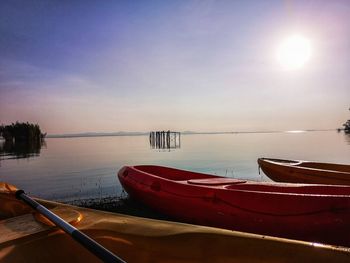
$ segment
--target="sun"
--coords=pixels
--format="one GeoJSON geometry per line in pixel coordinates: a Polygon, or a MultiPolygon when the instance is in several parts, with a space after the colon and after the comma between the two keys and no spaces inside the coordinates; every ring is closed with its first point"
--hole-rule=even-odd
{"type": "Polygon", "coordinates": [[[278,61],[283,68],[290,70],[294,70],[302,68],[309,60],[311,55],[311,45],[310,40],[300,35],[292,35],[283,40],[280,44],[277,50],[277,57],[278,61]]]}

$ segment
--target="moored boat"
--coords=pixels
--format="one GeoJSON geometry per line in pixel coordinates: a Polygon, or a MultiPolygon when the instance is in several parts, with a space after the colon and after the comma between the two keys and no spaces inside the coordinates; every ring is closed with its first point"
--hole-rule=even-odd
{"type": "Polygon", "coordinates": [[[350,185],[350,165],[340,164],[325,163],[305,161],[291,160],[287,160],[267,158],[259,158],[258,161],[259,166],[266,175],[274,181],[278,182],[301,183],[318,184],[341,185],[350,185]]]}
{"type": "MultiPolygon", "coordinates": [[[[127,262],[328,262],[349,262],[350,252],[348,248],[337,247],[312,243],[269,237],[199,226],[133,217],[88,209],[37,199],[39,202],[114,253],[118,255],[127,262]]],[[[100,262],[97,258],[66,234],[34,211],[21,201],[6,193],[0,193],[0,262],[6,263],[11,262],[100,262]]]]}
{"type": "Polygon", "coordinates": [[[348,246],[350,245],[350,186],[342,186],[288,184],[261,182],[254,182],[180,170],[166,167],[145,165],[146,166],[126,166],[119,171],[118,176],[121,183],[129,195],[155,209],[180,221],[266,235],[348,246]]]}

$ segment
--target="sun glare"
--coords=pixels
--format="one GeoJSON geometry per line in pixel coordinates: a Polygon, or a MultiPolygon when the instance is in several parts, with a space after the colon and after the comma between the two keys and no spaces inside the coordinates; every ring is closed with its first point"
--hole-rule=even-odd
{"type": "Polygon", "coordinates": [[[302,36],[298,35],[294,35],[285,39],[279,46],[277,52],[277,58],[282,67],[289,70],[294,70],[302,68],[306,62],[310,59],[311,53],[311,46],[310,41],[306,38],[302,36]]]}

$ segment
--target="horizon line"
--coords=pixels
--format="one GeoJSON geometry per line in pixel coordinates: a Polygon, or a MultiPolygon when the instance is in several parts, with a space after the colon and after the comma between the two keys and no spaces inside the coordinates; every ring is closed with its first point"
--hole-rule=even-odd
{"type": "MultiPolygon", "coordinates": [[[[151,132],[141,132],[133,131],[129,132],[123,131],[117,132],[88,132],[74,133],[52,134],[47,134],[45,138],[63,138],[86,137],[98,137],[119,136],[142,136],[149,135],[151,132]]],[[[311,129],[289,130],[273,130],[263,131],[259,130],[255,131],[206,131],[208,132],[202,131],[181,131],[180,133],[185,135],[206,134],[238,134],[261,133],[297,133],[317,131],[330,131],[334,130],[335,131],[339,129],[334,128],[332,129],[311,129]]]]}

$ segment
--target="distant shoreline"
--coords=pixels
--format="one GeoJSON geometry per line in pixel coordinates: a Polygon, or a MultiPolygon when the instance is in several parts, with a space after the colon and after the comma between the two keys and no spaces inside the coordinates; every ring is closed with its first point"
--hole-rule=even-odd
{"type": "Polygon", "coordinates": [[[48,134],[45,138],[66,138],[85,137],[102,137],[121,136],[144,136],[150,134],[147,132],[131,132],[129,133],[125,132],[121,133],[91,133],[73,134],[51,134],[53,135],[48,134]]]}
{"type": "MultiPolygon", "coordinates": [[[[65,134],[49,134],[44,138],[69,138],[90,137],[101,137],[124,136],[148,136],[150,132],[113,132],[111,133],[87,133],[65,134]]],[[[337,129],[309,129],[305,130],[300,130],[278,131],[240,131],[218,132],[203,132],[185,131],[180,133],[183,135],[199,135],[203,134],[207,135],[224,134],[248,134],[271,133],[300,133],[305,132],[328,131],[337,131],[337,129]]]]}

